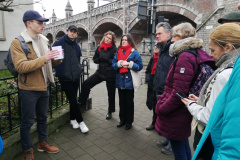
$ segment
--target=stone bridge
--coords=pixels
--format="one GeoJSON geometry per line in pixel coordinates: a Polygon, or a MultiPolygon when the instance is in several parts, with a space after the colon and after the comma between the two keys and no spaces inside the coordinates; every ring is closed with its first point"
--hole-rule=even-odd
{"type": "MultiPolygon", "coordinates": [[[[145,40],[146,42],[150,37],[147,31],[148,21],[139,19],[137,18],[138,4],[138,0],[118,0],[96,8],[94,8],[95,0],[88,0],[88,11],[77,14],[68,16],[64,19],[47,24],[43,34],[49,39],[51,44],[65,34],[67,27],[73,24],[77,26],[80,34],[77,40],[83,51],[87,51],[89,53],[94,50],[101,40],[104,33],[110,30],[116,33],[118,41],[117,45],[119,45],[121,35],[128,33],[131,33],[140,51],[144,54],[145,50],[145,43],[141,43],[145,40]]],[[[216,20],[223,14],[230,11],[237,10],[237,3],[233,0],[224,1],[222,0],[156,0],[156,23],[159,16],[163,16],[168,19],[171,26],[173,26],[182,22],[190,22],[193,26],[197,28],[198,36],[203,39],[206,45],[208,42],[208,35],[211,29],[218,25],[216,20]]],[[[147,49],[146,52],[149,53],[147,49]]]]}

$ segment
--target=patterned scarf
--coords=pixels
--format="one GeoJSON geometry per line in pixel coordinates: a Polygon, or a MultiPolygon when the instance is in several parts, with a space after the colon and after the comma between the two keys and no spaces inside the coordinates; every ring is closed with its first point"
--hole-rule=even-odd
{"type": "Polygon", "coordinates": [[[205,107],[210,95],[210,94],[206,92],[212,92],[211,91],[211,90],[209,91],[208,88],[210,85],[210,83],[214,77],[215,79],[216,77],[217,76],[219,71],[223,68],[227,67],[228,64],[232,62],[236,62],[235,61],[239,55],[239,53],[236,53],[235,49],[234,51],[228,52],[230,53],[225,53],[216,61],[216,65],[218,68],[207,81],[204,85],[202,89],[201,90],[199,97],[198,104],[205,107]]]}

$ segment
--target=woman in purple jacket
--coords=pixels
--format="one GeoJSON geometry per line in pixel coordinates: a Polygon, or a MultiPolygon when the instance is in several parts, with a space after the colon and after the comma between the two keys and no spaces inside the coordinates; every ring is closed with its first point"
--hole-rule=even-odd
{"type": "Polygon", "coordinates": [[[188,138],[191,133],[191,125],[192,117],[184,105],[181,100],[176,94],[177,92],[181,92],[187,95],[189,94],[189,90],[196,74],[197,74],[198,68],[201,63],[209,63],[209,65],[214,65],[214,61],[207,53],[200,49],[203,47],[203,43],[201,39],[195,38],[196,32],[194,27],[189,23],[181,23],[173,28],[173,35],[172,42],[175,42],[170,46],[169,53],[170,55],[176,57],[169,70],[168,75],[166,79],[166,83],[164,93],[158,96],[159,100],[156,106],[156,110],[155,111],[158,117],[155,125],[155,129],[161,134],[165,137],[170,140],[175,158],[175,160],[191,160],[191,153],[189,145],[188,138]],[[192,50],[197,51],[197,56],[189,52],[192,50]]]}

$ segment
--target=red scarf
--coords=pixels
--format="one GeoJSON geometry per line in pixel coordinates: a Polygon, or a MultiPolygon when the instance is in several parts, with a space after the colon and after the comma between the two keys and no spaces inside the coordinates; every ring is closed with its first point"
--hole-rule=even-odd
{"type": "Polygon", "coordinates": [[[153,59],[153,63],[152,70],[151,74],[154,75],[155,73],[156,68],[157,64],[158,57],[158,53],[155,53],[153,59]]]}
{"type": "MultiPolygon", "coordinates": [[[[131,52],[132,48],[131,44],[126,45],[128,46],[121,46],[118,50],[118,61],[121,60],[125,61],[125,59],[126,61],[131,52]],[[124,55],[122,50],[126,51],[125,52],[125,53],[124,55]]],[[[120,74],[121,73],[125,73],[129,71],[128,70],[127,68],[123,68],[123,67],[119,69],[120,74]]]]}
{"type": "Polygon", "coordinates": [[[101,51],[101,47],[102,48],[106,51],[108,48],[112,46],[112,43],[107,44],[103,41],[102,45],[98,48],[99,53],[101,51]]]}

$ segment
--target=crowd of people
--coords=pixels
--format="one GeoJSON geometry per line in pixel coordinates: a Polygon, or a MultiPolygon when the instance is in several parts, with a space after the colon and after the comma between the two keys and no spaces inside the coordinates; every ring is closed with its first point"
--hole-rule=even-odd
{"type": "MultiPolygon", "coordinates": [[[[210,53],[203,51],[203,41],[196,37],[196,31],[192,24],[185,22],[178,24],[172,28],[168,22],[159,22],[156,27],[156,36],[157,42],[154,49],[154,55],[150,60],[146,70],[146,81],[148,85],[146,106],[153,112],[152,122],[145,130],[155,130],[166,139],[156,144],[161,148],[161,152],[167,154],[174,154],[175,160],[207,159],[240,159],[238,143],[240,140],[237,129],[240,125],[240,111],[238,106],[240,99],[238,95],[240,64],[238,48],[240,48],[240,12],[232,12],[217,20],[221,24],[212,31],[209,36],[209,45],[210,53]],[[193,157],[192,156],[188,139],[195,128],[195,134],[193,147],[195,151],[193,157]],[[178,95],[187,95],[182,97],[178,95]]],[[[13,40],[10,49],[13,62],[18,74],[18,83],[21,102],[22,118],[20,128],[21,143],[24,154],[24,160],[34,160],[33,146],[30,134],[30,130],[36,115],[38,138],[39,142],[37,148],[39,152],[58,153],[60,149],[47,143],[47,114],[49,99],[49,83],[54,83],[52,67],[54,68],[62,89],[65,93],[70,103],[70,124],[75,129],[79,128],[82,133],[88,133],[89,129],[83,120],[80,107],[85,107],[91,88],[105,80],[108,93],[108,111],[106,117],[107,121],[112,118],[112,114],[115,110],[115,93],[117,87],[119,98],[119,122],[116,127],[125,127],[125,131],[131,129],[134,121],[134,89],[132,71],[142,71],[143,63],[133,38],[129,33],[121,37],[120,45],[116,48],[116,35],[111,30],[105,33],[93,57],[93,62],[100,65],[95,73],[83,82],[78,100],[77,95],[82,68],[80,62],[81,50],[77,42],[78,28],[73,25],[69,26],[64,36],[55,42],[53,46],[61,46],[63,50],[49,50],[47,39],[41,34],[44,28],[44,22],[49,21],[37,12],[31,10],[24,13],[23,19],[26,29],[21,34],[31,52],[26,56],[18,39],[13,40]],[[58,59],[59,54],[64,54],[64,59],[58,59]]],[[[0,152],[1,153],[3,144],[1,140],[0,152]]]]}

